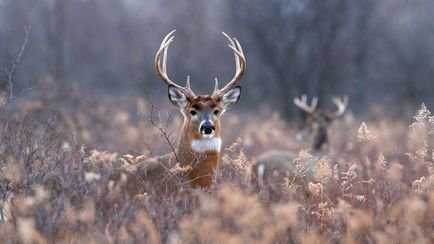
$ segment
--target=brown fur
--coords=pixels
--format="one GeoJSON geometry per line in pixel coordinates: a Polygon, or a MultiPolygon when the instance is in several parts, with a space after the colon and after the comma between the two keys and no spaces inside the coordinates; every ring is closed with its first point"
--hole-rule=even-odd
{"type": "MultiPolygon", "coordinates": [[[[214,173],[218,169],[220,156],[219,152],[212,151],[203,153],[194,152],[191,147],[192,140],[199,140],[202,138],[198,128],[199,124],[191,122],[189,111],[193,108],[199,111],[212,111],[220,105],[209,96],[198,96],[182,111],[185,115],[184,123],[181,131],[180,140],[176,149],[176,153],[171,153],[161,156],[151,158],[134,166],[129,169],[124,169],[115,174],[112,178],[114,180],[120,180],[123,173],[126,177],[127,181],[123,183],[125,190],[132,196],[149,191],[161,192],[169,189],[166,187],[175,185],[179,186],[187,184],[195,188],[200,187],[207,188],[212,186],[214,173]],[[178,158],[180,166],[187,170],[185,172],[177,174],[169,171],[178,163],[178,158]]],[[[215,129],[215,137],[220,138],[220,113],[214,121],[215,129]]]]}
{"type": "MultiPolygon", "coordinates": [[[[192,140],[199,140],[202,138],[199,132],[199,125],[191,122],[189,111],[193,108],[199,111],[212,111],[217,108],[219,108],[219,102],[216,101],[209,96],[198,96],[185,108],[184,113],[187,116],[184,122],[183,130],[177,151],[177,155],[180,162],[181,166],[191,166],[192,170],[187,173],[187,177],[193,187],[209,187],[213,184],[212,179],[214,172],[218,168],[219,162],[219,152],[211,152],[201,153],[193,152],[191,148],[192,140]]],[[[220,126],[220,118],[221,112],[219,114],[214,122],[215,128],[215,137],[220,138],[221,129],[220,126]]]]}
{"type": "MultiPolygon", "coordinates": [[[[190,134],[188,135],[193,135],[192,139],[198,140],[201,139],[198,128],[199,124],[191,124],[191,118],[189,112],[192,108],[199,111],[212,111],[217,108],[219,108],[220,101],[215,101],[212,97],[208,95],[198,96],[193,99],[190,104],[188,104],[184,110],[184,114],[187,116],[185,122],[184,120],[184,125],[183,129],[188,129],[190,134]]],[[[215,137],[220,138],[221,129],[220,128],[220,121],[221,111],[214,122],[215,126],[215,137]]]]}
{"type": "Polygon", "coordinates": [[[214,182],[213,183],[214,172],[218,169],[220,155],[216,152],[210,152],[206,154],[206,158],[204,159],[202,163],[192,170],[188,175],[189,179],[194,181],[192,183],[193,187],[211,187],[214,182]]]}

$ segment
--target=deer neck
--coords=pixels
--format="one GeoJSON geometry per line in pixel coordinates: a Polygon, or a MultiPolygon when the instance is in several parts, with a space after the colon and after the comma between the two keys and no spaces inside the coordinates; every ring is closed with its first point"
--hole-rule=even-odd
{"type": "Polygon", "coordinates": [[[314,152],[318,152],[327,151],[328,149],[328,141],[329,143],[327,128],[325,127],[320,127],[316,132],[313,139],[313,150],[314,152]]]}
{"type": "Polygon", "coordinates": [[[177,157],[182,166],[191,166],[192,170],[187,175],[194,187],[210,187],[212,184],[212,177],[218,166],[219,162],[221,143],[221,137],[205,138],[195,138],[189,130],[184,127],[181,134],[179,144],[177,151],[177,157]]]}

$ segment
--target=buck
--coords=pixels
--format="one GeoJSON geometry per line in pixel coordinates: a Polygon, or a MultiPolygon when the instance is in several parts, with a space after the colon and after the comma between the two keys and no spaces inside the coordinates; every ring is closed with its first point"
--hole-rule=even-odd
{"type": "Polygon", "coordinates": [[[234,77],[220,90],[217,78],[215,80],[214,92],[210,95],[195,95],[190,86],[189,76],[187,76],[186,86],[181,86],[172,81],[168,76],[167,71],[167,51],[174,38],[174,31],[171,31],[163,40],[155,58],[155,67],[158,75],[168,88],[168,96],[171,103],[180,110],[184,118],[183,125],[180,131],[179,142],[174,152],[161,156],[152,158],[133,166],[129,171],[133,174],[129,174],[132,182],[127,183],[131,190],[137,189],[136,184],[146,181],[162,181],[171,173],[169,172],[178,162],[183,169],[187,169],[185,176],[192,187],[199,187],[206,188],[212,186],[214,173],[218,167],[220,158],[221,140],[221,132],[222,128],[220,120],[225,111],[235,105],[239,100],[241,93],[241,88],[238,84],[246,70],[246,60],[242,49],[237,39],[230,37],[223,32],[223,34],[229,42],[228,46],[232,49],[235,57],[235,63],[236,69],[234,77]]]}
{"type": "MultiPolygon", "coordinates": [[[[316,162],[314,159],[308,161],[302,174],[296,170],[296,165],[292,162],[298,155],[298,153],[289,151],[279,150],[273,150],[262,154],[257,157],[256,162],[252,167],[253,176],[261,187],[267,186],[273,190],[280,186],[284,177],[288,177],[291,183],[301,186],[305,191],[307,183],[314,180],[314,173],[316,162]]],[[[312,145],[312,153],[317,159],[327,154],[328,136],[328,130],[333,120],[342,117],[346,109],[348,102],[347,96],[342,98],[336,97],[332,97],[332,102],[337,106],[337,110],[332,113],[327,112],[317,109],[318,101],[317,97],[313,98],[309,106],[306,94],[300,98],[294,98],[294,104],[302,110],[307,113],[308,117],[305,124],[305,129],[300,132],[296,135],[296,140],[301,140],[310,137],[312,145]]]]}

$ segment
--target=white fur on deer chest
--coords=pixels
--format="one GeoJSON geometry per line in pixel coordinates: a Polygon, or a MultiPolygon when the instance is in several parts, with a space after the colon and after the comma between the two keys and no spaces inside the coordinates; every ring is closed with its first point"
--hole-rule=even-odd
{"type": "Polygon", "coordinates": [[[209,138],[211,139],[192,140],[191,145],[192,150],[199,153],[212,152],[220,152],[221,144],[221,139],[219,138],[209,138]]]}

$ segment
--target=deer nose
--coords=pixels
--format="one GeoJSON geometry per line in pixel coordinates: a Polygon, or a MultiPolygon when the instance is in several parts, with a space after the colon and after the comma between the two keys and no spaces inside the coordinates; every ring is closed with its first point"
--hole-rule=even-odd
{"type": "Polygon", "coordinates": [[[209,121],[205,121],[201,126],[200,131],[202,135],[209,135],[213,133],[215,129],[215,127],[213,123],[209,121]]]}

